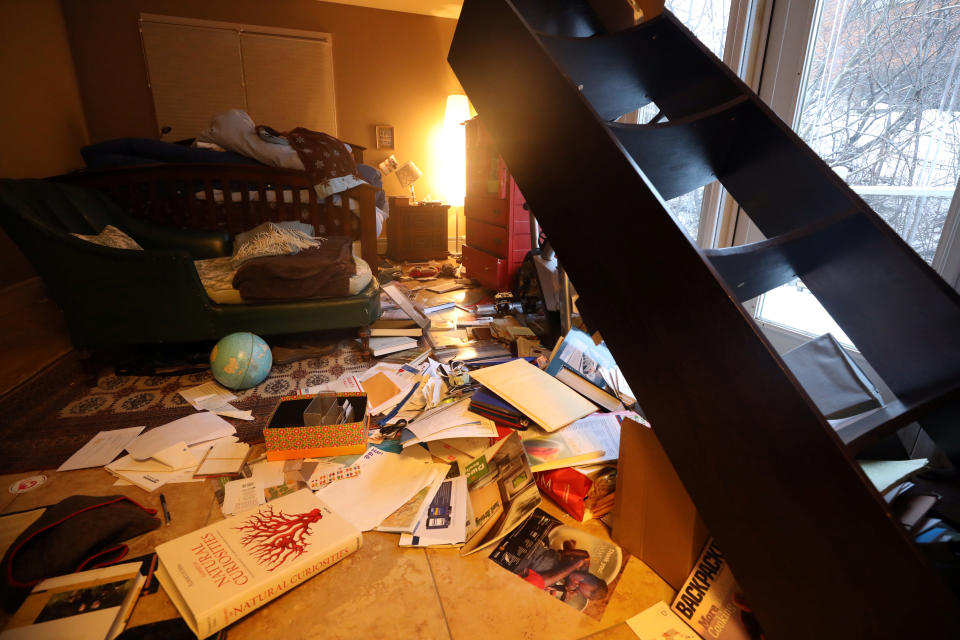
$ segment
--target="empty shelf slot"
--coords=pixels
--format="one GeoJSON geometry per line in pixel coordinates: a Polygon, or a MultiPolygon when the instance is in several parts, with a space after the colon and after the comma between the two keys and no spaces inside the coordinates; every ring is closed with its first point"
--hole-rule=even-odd
{"type": "Polygon", "coordinates": [[[949,454],[959,449],[960,434],[954,428],[952,436],[947,429],[938,428],[945,416],[956,416],[960,403],[960,385],[955,380],[952,386],[909,400],[895,399],[881,407],[861,417],[840,423],[835,430],[849,452],[853,455],[911,423],[919,421],[931,437],[949,454]]]}
{"type": "Polygon", "coordinates": [[[569,38],[540,34],[541,41],[574,84],[578,86],[602,119],[611,120],[653,102],[673,121],[703,111],[730,100],[743,93],[730,71],[710,52],[698,43],[692,48],[683,28],[668,11],[660,16],[632,28],[612,34],[587,38],[569,38]]]}
{"type": "Polygon", "coordinates": [[[666,201],[687,193],[714,180],[738,134],[738,128],[742,121],[741,112],[747,101],[746,96],[741,96],[706,113],[661,124],[642,125],[611,123],[610,128],[643,172],[666,201]]]}
{"type": "Polygon", "coordinates": [[[852,207],[867,210],[867,205],[791,130],[757,99],[753,98],[741,108],[739,134],[730,148],[725,165],[718,175],[720,181],[765,236],[770,237],[791,231],[816,220],[829,218],[852,207]]]}
{"type": "Polygon", "coordinates": [[[740,302],[748,300],[788,282],[794,278],[801,277],[810,270],[828,260],[847,244],[855,241],[853,217],[849,214],[826,223],[822,222],[770,239],[750,244],[721,249],[707,250],[703,252],[740,302]]]}
{"type": "Polygon", "coordinates": [[[585,0],[579,0],[572,2],[558,3],[554,0],[514,0],[513,5],[531,28],[549,34],[576,37],[585,37],[594,35],[604,31],[590,6],[585,0]]]}

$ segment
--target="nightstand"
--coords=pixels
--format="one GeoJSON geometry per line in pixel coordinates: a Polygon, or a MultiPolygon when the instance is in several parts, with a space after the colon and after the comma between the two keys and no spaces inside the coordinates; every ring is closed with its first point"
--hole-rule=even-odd
{"type": "Polygon", "coordinates": [[[408,198],[398,197],[390,197],[387,244],[387,257],[396,261],[415,261],[444,258],[448,256],[448,215],[449,205],[435,203],[429,204],[411,204],[408,198]]]}

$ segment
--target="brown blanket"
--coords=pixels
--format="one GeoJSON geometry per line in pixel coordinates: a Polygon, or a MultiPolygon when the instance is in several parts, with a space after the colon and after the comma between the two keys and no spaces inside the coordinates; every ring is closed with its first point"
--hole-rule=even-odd
{"type": "Polygon", "coordinates": [[[250,302],[263,301],[295,300],[317,298],[341,297],[349,294],[349,279],[357,272],[352,253],[352,240],[348,237],[327,237],[320,247],[303,250],[296,254],[256,258],[246,261],[238,270],[233,280],[233,287],[239,291],[242,299],[250,302]]]}

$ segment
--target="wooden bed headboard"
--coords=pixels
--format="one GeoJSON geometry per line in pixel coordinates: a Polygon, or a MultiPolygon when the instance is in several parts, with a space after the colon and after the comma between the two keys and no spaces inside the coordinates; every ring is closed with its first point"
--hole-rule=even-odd
{"type": "Polygon", "coordinates": [[[376,187],[364,184],[340,193],[339,204],[334,204],[335,195],[320,201],[307,175],[301,171],[273,167],[237,164],[183,163],[130,166],[67,174],[51,178],[57,181],[106,191],[129,215],[163,225],[183,229],[206,230],[225,230],[234,236],[263,222],[294,220],[308,223],[330,235],[349,235],[361,240],[361,257],[375,270],[377,266],[376,187]],[[356,200],[356,214],[350,211],[349,200],[356,200]],[[355,214],[359,224],[353,224],[355,214]]]}

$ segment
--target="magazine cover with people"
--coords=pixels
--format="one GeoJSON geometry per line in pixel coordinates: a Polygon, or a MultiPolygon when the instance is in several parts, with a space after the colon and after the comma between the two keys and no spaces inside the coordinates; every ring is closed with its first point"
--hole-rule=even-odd
{"type": "Polygon", "coordinates": [[[495,562],[531,584],[597,620],[601,618],[625,564],[624,554],[618,545],[562,523],[542,510],[538,508],[524,523],[499,543],[489,557],[495,562]]]}

